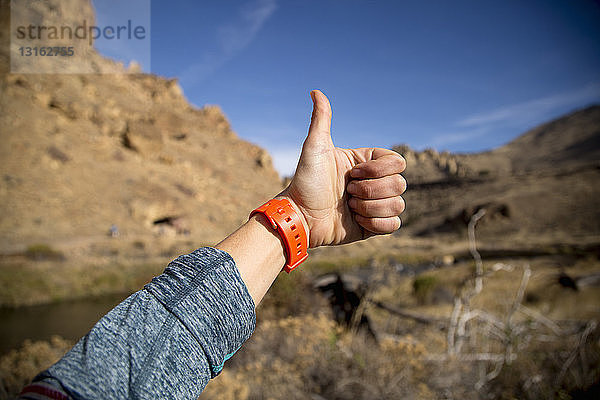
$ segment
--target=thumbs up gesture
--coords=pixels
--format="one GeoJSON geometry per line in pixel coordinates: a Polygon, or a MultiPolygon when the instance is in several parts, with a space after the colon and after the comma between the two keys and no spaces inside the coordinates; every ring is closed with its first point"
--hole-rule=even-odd
{"type": "Polygon", "coordinates": [[[401,221],[398,215],[404,211],[405,204],[402,195],[406,188],[406,182],[400,173],[404,171],[406,163],[402,156],[391,150],[379,148],[342,149],[334,147],[330,132],[332,113],[330,104],[326,96],[318,90],[313,90],[311,94],[313,109],[310,127],[302,151],[295,174],[290,184],[280,195],[289,199],[301,213],[309,233],[309,246],[312,248],[324,245],[333,245],[353,242],[377,234],[388,234],[400,228],[401,221]]]}

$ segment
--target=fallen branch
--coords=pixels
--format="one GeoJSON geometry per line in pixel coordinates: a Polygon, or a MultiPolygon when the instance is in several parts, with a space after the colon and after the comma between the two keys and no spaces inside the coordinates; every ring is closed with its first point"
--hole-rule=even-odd
{"type": "Polygon", "coordinates": [[[382,303],[382,302],[370,300],[371,304],[372,304],[390,313],[404,318],[411,319],[419,323],[427,325],[432,324],[447,324],[448,320],[444,318],[439,318],[435,317],[427,316],[413,312],[401,309],[382,303]]]}
{"type": "MultiPolygon", "coordinates": [[[[442,354],[429,354],[419,358],[425,361],[442,362],[452,361],[469,362],[482,361],[501,362],[505,360],[506,358],[504,354],[484,353],[464,353],[456,355],[449,355],[444,353],[442,354]]],[[[513,355],[512,360],[517,359],[516,355],[513,355]]]]}
{"type": "Polygon", "coordinates": [[[580,355],[585,344],[590,333],[591,333],[595,330],[597,326],[597,322],[594,320],[592,320],[587,323],[586,327],[581,335],[577,344],[564,364],[559,374],[557,381],[558,385],[562,384],[564,378],[566,373],[573,362],[576,358],[579,353],[580,355]]]}
{"type": "Polygon", "coordinates": [[[485,207],[476,212],[477,213],[472,216],[469,222],[468,227],[469,249],[475,261],[476,266],[475,283],[475,294],[481,293],[482,287],[483,265],[481,256],[477,249],[476,244],[475,231],[475,227],[477,223],[486,213],[485,207]]]}
{"type": "Polygon", "coordinates": [[[541,313],[535,310],[529,308],[519,303],[518,309],[519,311],[540,323],[545,326],[553,332],[556,336],[560,336],[564,334],[563,330],[555,322],[541,314],[541,313]]]}

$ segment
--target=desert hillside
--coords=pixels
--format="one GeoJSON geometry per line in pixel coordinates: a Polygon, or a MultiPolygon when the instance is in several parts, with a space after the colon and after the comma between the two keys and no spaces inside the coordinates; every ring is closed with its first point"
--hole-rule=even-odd
{"type": "MultiPolygon", "coordinates": [[[[82,266],[99,266],[99,277],[107,272],[100,268],[152,264],[152,272],[178,254],[206,244],[213,244],[244,221],[248,211],[283,188],[266,151],[236,137],[219,106],[195,107],[189,104],[176,80],[136,72],[136,65],[125,67],[94,53],[77,61],[102,74],[9,74],[9,9],[3,1],[0,36],[0,139],[1,180],[0,261],[8,265],[31,266],[33,275],[40,261],[82,266]]],[[[477,209],[486,208],[487,214],[477,227],[482,246],[503,249],[534,249],[567,246],[595,247],[600,241],[600,210],[597,199],[600,195],[600,106],[588,107],[534,128],[499,149],[475,154],[455,154],[430,150],[417,152],[402,144],[394,149],[407,158],[404,228],[397,234],[347,246],[314,250],[312,259],[335,257],[367,258],[374,254],[419,252],[431,257],[463,251],[466,225],[477,209]]],[[[92,22],[93,10],[86,0],[47,1],[19,11],[48,22],[68,21],[83,15],[92,22]]],[[[16,290],[7,300],[10,304],[42,302],[47,300],[23,298],[16,290]]],[[[101,291],[111,291],[109,283],[101,291]]]]}
{"type": "MultiPolygon", "coordinates": [[[[3,252],[17,251],[31,244],[42,243],[58,247],[79,243],[84,252],[88,243],[104,239],[110,229],[129,239],[162,236],[187,235],[197,243],[212,242],[233,229],[247,217],[246,212],[281,190],[281,183],[268,154],[262,149],[238,138],[232,130],[223,112],[216,106],[194,107],[187,102],[177,81],[148,74],[134,73],[126,74],[123,66],[95,54],[81,61],[91,63],[95,70],[114,73],[69,75],[9,74],[8,33],[10,14],[3,3],[1,20],[0,73],[0,116],[1,162],[0,201],[2,208],[0,222],[0,240],[3,252]]],[[[47,23],[84,17],[93,22],[93,10],[86,1],[48,1],[20,10],[42,18],[47,23]]]]}
{"type": "Polygon", "coordinates": [[[592,106],[557,119],[530,130],[506,145],[492,151],[474,154],[461,154],[439,153],[433,150],[415,152],[406,146],[396,146],[396,150],[405,155],[409,165],[406,172],[409,188],[406,194],[407,210],[404,219],[407,230],[419,236],[454,233],[462,234],[470,217],[481,207],[488,208],[488,215],[480,227],[482,237],[499,243],[511,238],[523,246],[534,246],[541,243],[571,243],[585,241],[596,242],[600,233],[600,210],[598,206],[600,173],[600,106],[592,106]]]}
{"type": "MultiPolygon", "coordinates": [[[[168,240],[185,241],[191,245],[214,242],[240,224],[249,210],[282,189],[267,152],[236,137],[219,106],[197,108],[189,104],[176,80],[135,72],[136,65],[125,67],[94,53],[76,61],[104,74],[9,74],[9,12],[4,1],[1,14],[0,79],[1,172],[0,191],[2,214],[0,221],[1,252],[9,255],[33,245],[45,244],[76,256],[82,254],[131,253],[128,248],[115,249],[108,236],[110,230],[139,249],[162,254],[168,240]]],[[[394,148],[408,159],[406,175],[409,182],[403,236],[418,237],[454,233],[461,235],[470,216],[484,205],[491,211],[481,227],[482,238],[515,240],[532,246],[538,243],[595,241],[600,233],[600,210],[597,206],[600,150],[600,107],[594,105],[533,129],[498,149],[476,154],[453,154],[431,150],[416,152],[404,145],[394,148]]],[[[35,7],[23,7],[18,10],[49,23],[85,17],[93,22],[93,8],[83,0],[38,2],[35,7]]]]}

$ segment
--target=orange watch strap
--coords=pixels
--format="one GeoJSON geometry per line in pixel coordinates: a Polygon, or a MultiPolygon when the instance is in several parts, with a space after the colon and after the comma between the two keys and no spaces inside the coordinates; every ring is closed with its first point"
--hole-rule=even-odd
{"type": "Polygon", "coordinates": [[[308,248],[308,237],[299,215],[287,199],[272,199],[250,213],[250,217],[257,213],[263,214],[269,221],[273,228],[278,231],[284,243],[287,255],[287,261],[284,270],[288,273],[300,265],[308,256],[307,250],[308,248]]]}

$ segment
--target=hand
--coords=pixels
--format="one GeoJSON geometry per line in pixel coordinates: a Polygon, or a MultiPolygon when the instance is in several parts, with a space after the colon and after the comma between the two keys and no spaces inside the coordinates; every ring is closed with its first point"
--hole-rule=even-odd
{"type": "Polygon", "coordinates": [[[327,97],[321,91],[315,90],[310,93],[313,101],[313,111],[308,135],[305,141],[295,174],[290,184],[280,195],[289,199],[301,212],[309,231],[309,247],[348,243],[366,238],[375,234],[388,234],[400,228],[401,221],[398,215],[404,211],[405,203],[401,196],[406,187],[406,182],[400,173],[404,171],[406,163],[402,156],[391,150],[378,148],[341,149],[334,147],[330,132],[332,111],[327,97]]]}

